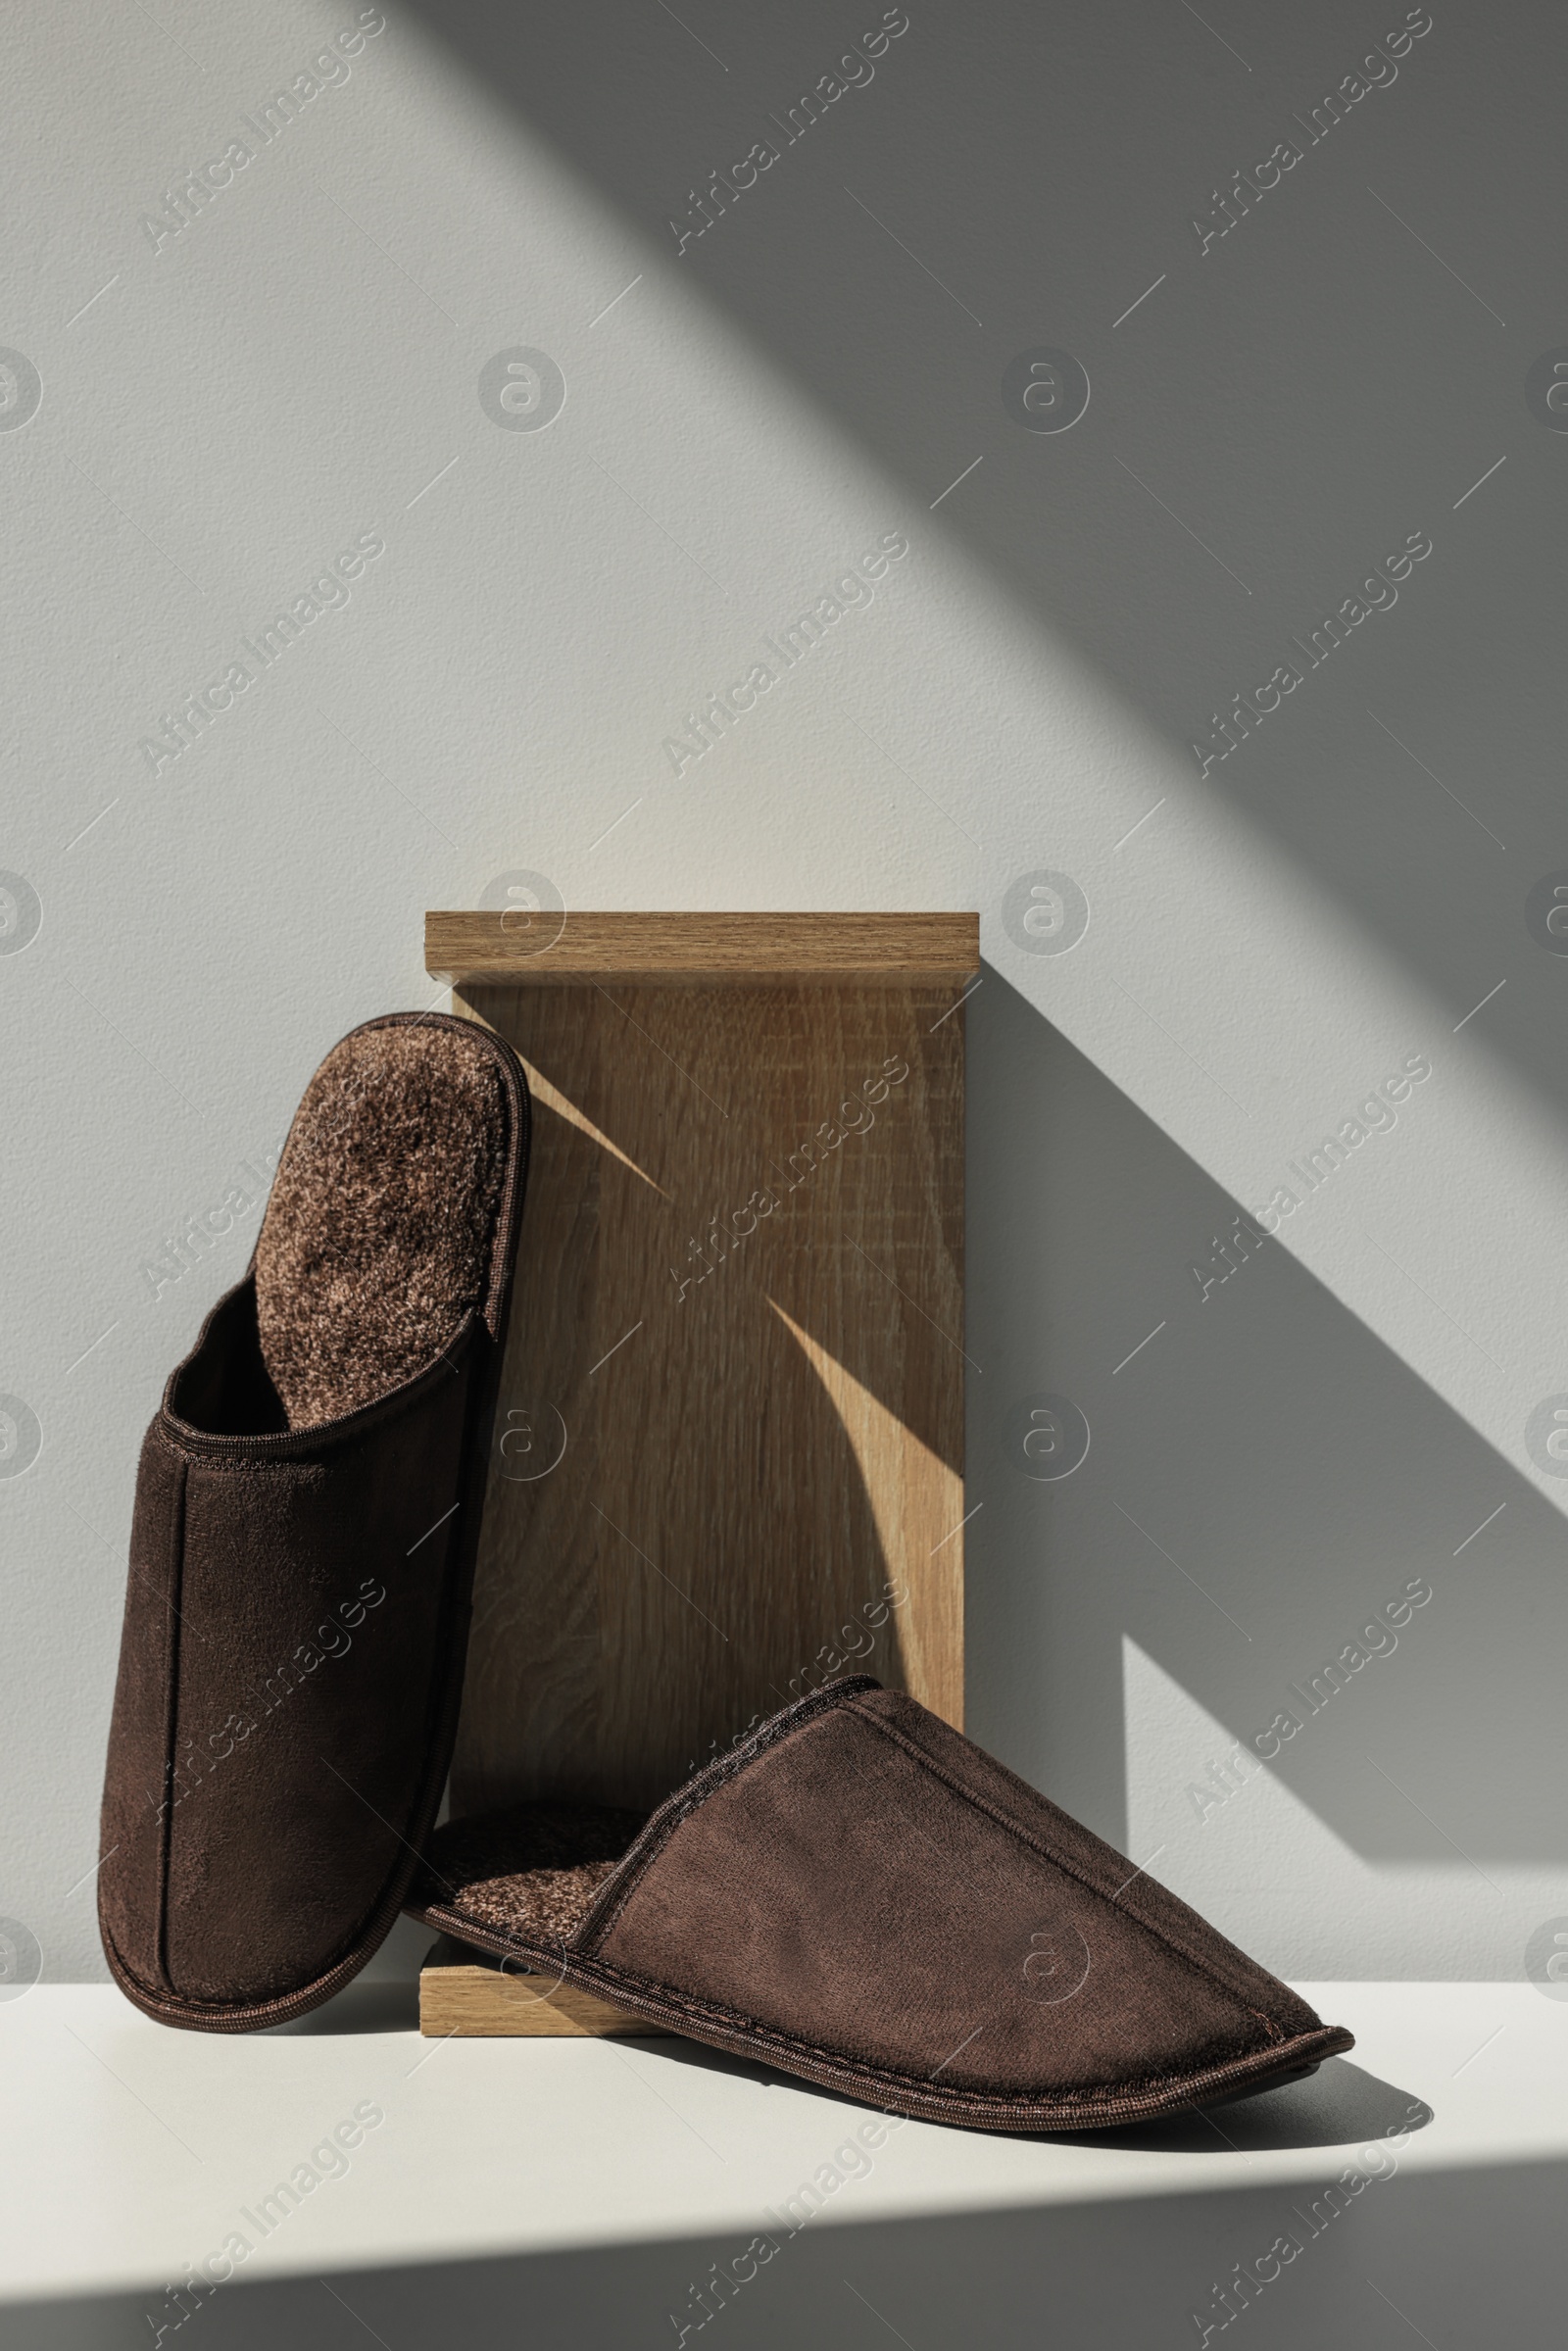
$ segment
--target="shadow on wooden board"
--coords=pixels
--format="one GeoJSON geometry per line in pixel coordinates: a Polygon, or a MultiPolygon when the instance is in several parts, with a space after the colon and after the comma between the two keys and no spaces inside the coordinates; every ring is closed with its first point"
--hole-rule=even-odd
{"type": "Polygon", "coordinates": [[[747,1727],[840,1671],[869,1670],[959,1724],[962,1704],[963,1120],[961,985],[631,986],[463,986],[455,1005],[507,1037],[524,1060],[535,1102],[533,1153],[480,1551],[453,1807],[464,1812],[547,1794],[650,1805],[747,1727]]]}

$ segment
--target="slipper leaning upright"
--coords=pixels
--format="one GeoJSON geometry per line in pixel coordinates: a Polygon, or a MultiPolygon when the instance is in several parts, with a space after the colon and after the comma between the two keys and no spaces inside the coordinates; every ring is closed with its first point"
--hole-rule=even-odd
{"type": "Polygon", "coordinates": [[[103,1810],[99,1923],[112,1973],[129,1998],[160,2022],[236,2032],[278,2023],[318,2006],[365,1965],[395,1921],[440,1800],[457,1729],[475,1554],[527,1161],[530,1105],[519,1063],[505,1043],[475,1024],[445,1015],[402,1013],[369,1021],[339,1042],[313,1078],[290,1129],[250,1269],[209,1314],[193,1350],[172,1375],[142,1448],[103,1810]]]}

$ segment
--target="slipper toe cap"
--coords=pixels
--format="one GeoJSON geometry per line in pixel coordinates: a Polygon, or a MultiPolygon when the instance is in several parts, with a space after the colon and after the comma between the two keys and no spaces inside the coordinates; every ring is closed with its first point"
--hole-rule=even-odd
{"type": "Polygon", "coordinates": [[[896,1692],[862,1688],[758,1752],[629,1862],[584,1930],[581,1948],[627,1978],[675,1987],[694,2009],[752,2020],[762,2035],[857,2075],[910,2110],[1004,2127],[1060,2127],[1165,2111],[1312,2063],[1350,2037],[1324,2028],[1306,2003],[1132,1864],[913,1701],[896,1692]]]}

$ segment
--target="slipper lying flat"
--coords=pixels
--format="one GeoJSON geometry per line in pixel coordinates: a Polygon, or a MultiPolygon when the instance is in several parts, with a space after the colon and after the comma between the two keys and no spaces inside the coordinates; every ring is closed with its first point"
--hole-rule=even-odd
{"type": "Polygon", "coordinates": [[[395,1921],[442,1792],[456,1732],[478,1527],[526,1165],[529,1102],[519,1064],[506,1044],[472,1023],[443,1015],[396,1014],[364,1024],[339,1043],[313,1078],[291,1127],[249,1271],[210,1313],[193,1351],[172,1375],[142,1448],[104,1799],[98,1919],[114,1978],[145,2012],[172,2025],[234,2032],[278,2023],[318,2005],[364,1966],[395,1921]]]}
{"type": "Polygon", "coordinates": [[[990,2130],[1042,2131],[1115,2126],[1235,2096],[1303,2072],[1354,2043],[1153,1881],[913,1700],[854,1676],[780,1712],[732,1753],[702,1770],[647,1818],[588,1806],[535,1805],[448,1824],[435,1834],[410,1898],[413,1914],[460,1940],[598,1994],[649,2022],[903,2115],[990,2130]]]}

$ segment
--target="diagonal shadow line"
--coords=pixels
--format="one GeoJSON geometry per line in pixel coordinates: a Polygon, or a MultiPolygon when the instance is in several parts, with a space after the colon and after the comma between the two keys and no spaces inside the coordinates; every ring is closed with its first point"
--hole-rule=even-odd
{"type": "MultiPolygon", "coordinates": [[[[1454,477],[1410,459],[1396,401],[1373,398],[1422,355],[1393,340],[1415,248],[1346,174],[1347,147],[1309,153],[1295,180],[1379,220],[1388,240],[1361,233],[1343,292],[1354,309],[1336,328],[1356,350],[1370,405],[1353,434],[1321,378],[1343,368],[1329,334],[1316,372],[1282,318],[1257,326],[1250,278],[1219,279],[1215,256],[1191,237],[1195,133],[1139,118],[1139,149],[1108,186],[1094,74],[1119,87],[1126,59],[1086,45],[1071,118],[1055,124],[1054,170],[1063,185],[1096,184],[1104,199],[1060,251],[1039,220],[1039,95],[1058,78],[1044,18],[1028,27],[999,7],[964,19],[965,46],[990,62],[965,117],[961,66],[945,47],[937,70],[921,58],[952,26],[922,22],[887,53],[851,127],[829,117],[803,133],[780,128],[813,52],[811,24],[797,11],[789,37],[725,35],[724,69],[694,79],[687,37],[671,24],[655,39],[639,0],[526,27],[496,0],[413,0],[416,12],[493,101],[615,207],[643,263],[645,298],[693,293],[856,445],[879,477],[902,479],[922,514],[985,429],[989,475],[1011,454],[992,493],[942,507],[943,533],[996,576],[1016,608],[1136,712],[1194,791],[1327,884],[1364,930],[1446,1004],[1470,984],[1469,960],[1414,902],[1406,877],[1365,855],[1366,778],[1395,795],[1400,753],[1364,720],[1334,822],[1325,822],[1321,734],[1331,708],[1298,730],[1289,758],[1316,780],[1310,797],[1269,784],[1270,755],[1198,776],[1188,743],[1203,703],[1220,698],[1344,594],[1396,512],[1444,519],[1493,450],[1456,460],[1454,477]],[[1247,447],[1273,565],[1250,636],[1217,615],[1186,567],[1154,566],[1110,489],[1110,443],[1060,465],[1057,436],[1016,432],[997,388],[1005,362],[1042,333],[1037,287],[1042,252],[1073,278],[1055,328],[1142,428],[1136,444],[1197,487],[1194,520],[1209,538],[1217,506],[1242,537],[1258,533],[1226,487],[1238,474],[1235,439],[1213,431],[1212,357],[1234,310],[1235,350],[1252,352],[1270,389],[1255,405],[1270,419],[1247,447]],[[915,269],[895,292],[848,262],[840,173],[853,151],[857,193],[880,213],[887,205],[940,281],[972,283],[980,310],[1013,322],[981,332],[915,269]],[[786,141],[770,176],[678,256],[669,223],[714,160],[758,135],[786,141]],[[1166,276],[1155,306],[1118,318],[1132,249],[1166,276]],[[948,98],[940,150],[909,142],[935,69],[948,98]]],[[[1243,134],[1236,106],[1265,85],[1288,115],[1312,93],[1261,58],[1226,92],[1181,80],[1187,120],[1203,122],[1201,178],[1243,134]]],[[[1568,1074],[1546,1000],[1520,1009],[1487,1035],[1560,1114],[1568,1115],[1568,1074]]],[[[1514,796],[1489,810],[1520,855],[1515,898],[1553,857],[1548,809],[1532,825],[1514,796]]],[[[1179,35],[1152,18],[1144,32],[1148,73],[1191,77],[1207,34],[1195,24],[1179,35]]],[[[1470,895],[1469,851],[1427,823],[1431,805],[1400,801],[1450,887],[1470,895]]],[[[1346,723],[1360,686],[1388,684],[1386,668],[1343,656],[1332,719],[1346,723]]],[[[1557,719],[1545,709],[1518,759],[1555,773],[1557,719]]],[[[1545,536],[1518,589],[1521,615],[1549,602],[1545,536]]],[[[1541,674],[1521,671],[1496,685],[1514,719],[1541,701],[1541,674]]],[[[1387,716],[1420,757],[1417,722],[1396,695],[1387,716]]],[[[1534,955],[1516,918],[1496,931],[1496,952],[1534,955]]],[[[1470,396],[1456,390],[1451,421],[1457,446],[1470,396]]],[[[1291,281],[1298,313],[1310,311],[1311,283],[1291,281]]],[[[1438,676],[1464,669],[1432,643],[1438,676]]]]}

